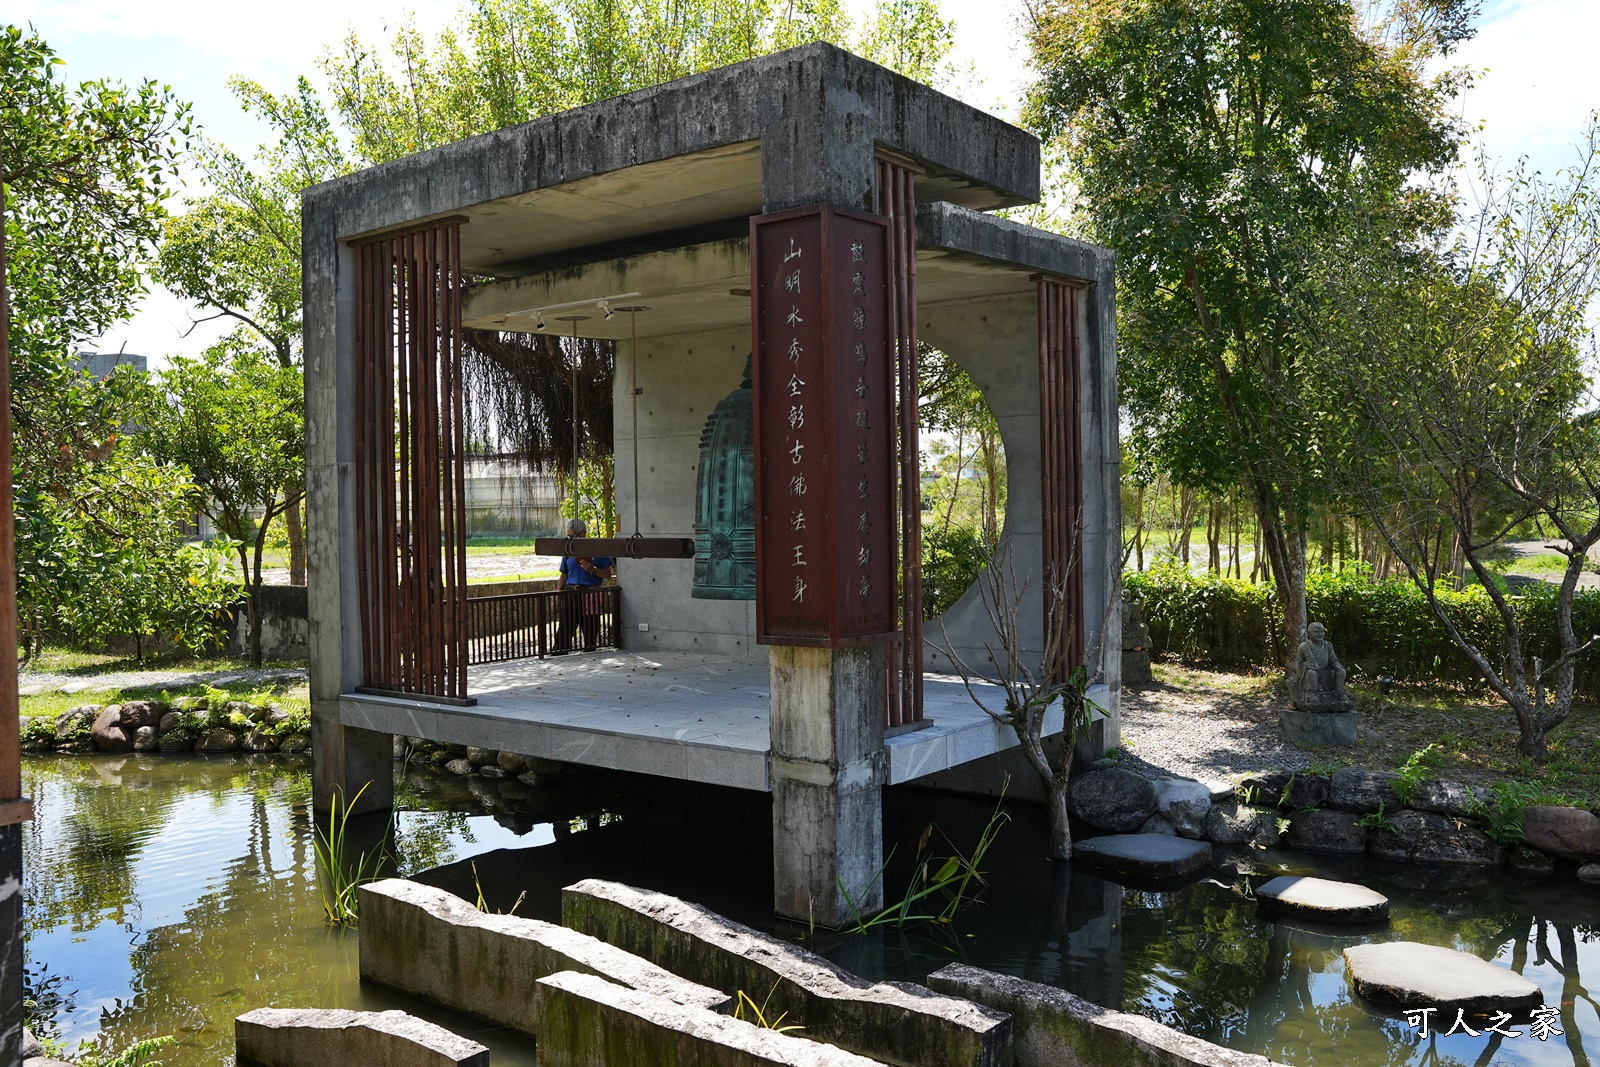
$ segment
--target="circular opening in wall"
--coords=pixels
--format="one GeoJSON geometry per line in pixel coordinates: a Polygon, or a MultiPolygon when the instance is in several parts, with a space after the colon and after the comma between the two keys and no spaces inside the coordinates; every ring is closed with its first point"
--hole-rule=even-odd
{"type": "Polygon", "coordinates": [[[930,345],[920,345],[920,436],[923,616],[929,620],[942,614],[972,586],[1003,535],[1007,493],[1007,465],[999,424],[983,392],[957,359],[930,345]]]}

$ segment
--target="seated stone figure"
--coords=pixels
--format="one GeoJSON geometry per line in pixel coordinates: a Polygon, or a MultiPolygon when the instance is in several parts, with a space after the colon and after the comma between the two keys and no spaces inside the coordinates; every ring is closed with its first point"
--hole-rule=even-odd
{"type": "Polygon", "coordinates": [[[1355,710],[1355,704],[1345,690],[1346,671],[1336,656],[1332,643],[1326,640],[1326,632],[1323,623],[1313,621],[1307,629],[1307,640],[1302,643],[1287,677],[1291,705],[1302,712],[1345,712],[1355,710]]]}

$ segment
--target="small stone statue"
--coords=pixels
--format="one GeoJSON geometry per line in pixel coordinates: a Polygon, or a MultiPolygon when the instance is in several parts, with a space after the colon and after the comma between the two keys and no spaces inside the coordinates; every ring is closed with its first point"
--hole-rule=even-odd
{"type": "Polygon", "coordinates": [[[1307,628],[1307,639],[1301,645],[1287,678],[1291,705],[1301,712],[1351,712],[1356,706],[1345,690],[1346,670],[1338,660],[1333,645],[1327,639],[1323,623],[1313,622],[1307,628]]]}

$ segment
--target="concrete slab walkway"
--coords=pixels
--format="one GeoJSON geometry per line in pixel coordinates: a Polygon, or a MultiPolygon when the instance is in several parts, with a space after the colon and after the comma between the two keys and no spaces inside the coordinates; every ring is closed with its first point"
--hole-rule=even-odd
{"type": "MultiPolygon", "coordinates": [[[[468,691],[479,703],[464,707],[354,693],[340,697],[340,719],[347,726],[447,742],[514,751],[562,761],[769,792],[768,670],[764,664],[693,653],[638,653],[619,651],[515,661],[469,668],[468,691]]],[[[975,704],[958,678],[934,675],[926,682],[926,716],[932,725],[887,738],[888,783],[895,785],[1016,746],[1011,730],[992,721],[975,704]]]]}

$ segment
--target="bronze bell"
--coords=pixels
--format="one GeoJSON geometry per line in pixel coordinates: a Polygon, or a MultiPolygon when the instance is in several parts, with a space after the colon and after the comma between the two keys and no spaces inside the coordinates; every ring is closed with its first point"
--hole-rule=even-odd
{"type": "Polygon", "coordinates": [[[751,359],[747,357],[741,384],[718,403],[707,420],[701,436],[696,495],[694,597],[706,599],[755,600],[755,531],[754,508],[755,485],[751,359]]]}

